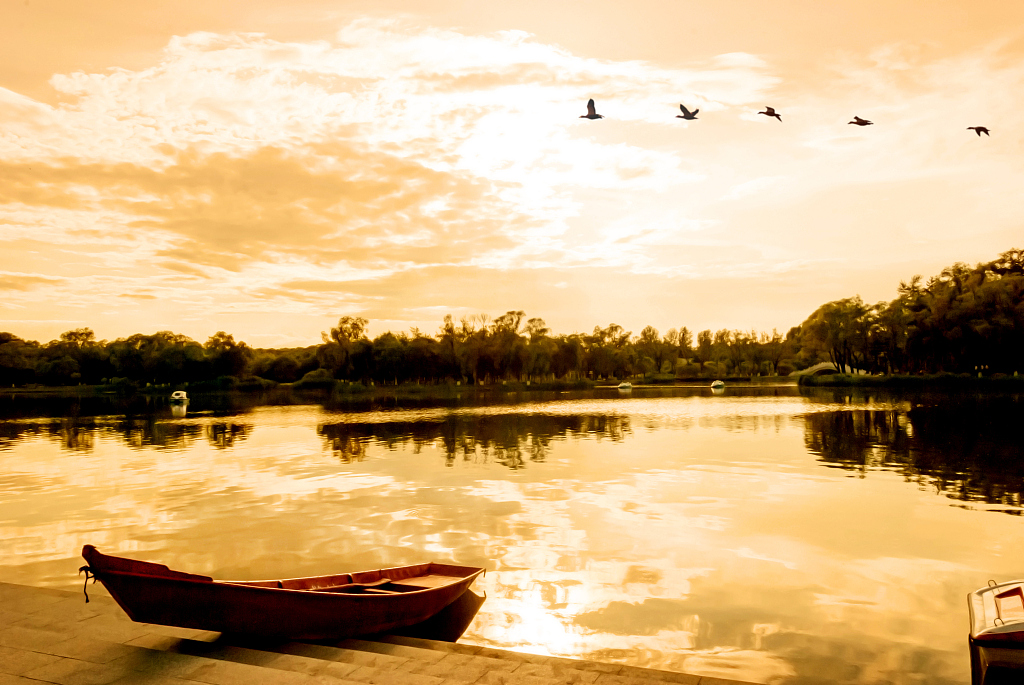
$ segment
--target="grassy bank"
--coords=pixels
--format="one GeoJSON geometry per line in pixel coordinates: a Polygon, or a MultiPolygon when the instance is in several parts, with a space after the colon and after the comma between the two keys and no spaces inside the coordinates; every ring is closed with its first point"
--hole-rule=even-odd
{"type": "Polygon", "coordinates": [[[832,374],[799,376],[799,386],[814,387],[880,387],[903,388],[938,388],[1005,389],[1024,390],[1024,377],[999,374],[991,376],[978,377],[970,374],[954,374],[945,373],[928,375],[866,375],[832,374]]]}

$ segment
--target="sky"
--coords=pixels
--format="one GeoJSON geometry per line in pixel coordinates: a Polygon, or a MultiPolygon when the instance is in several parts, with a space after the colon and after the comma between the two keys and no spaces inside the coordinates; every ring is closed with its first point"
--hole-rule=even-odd
{"type": "Polygon", "coordinates": [[[545,320],[554,333],[586,332],[615,323],[637,334],[642,327],[787,331],[824,302],[859,295],[867,302],[893,299],[899,282],[961,261],[972,265],[1024,244],[1024,4],[1000,2],[774,0],[474,3],[459,1],[180,0],[176,2],[0,0],[0,330],[45,342],[72,328],[91,327],[102,340],[168,329],[202,341],[221,329],[256,347],[310,346],[343,315],[367,318],[370,333],[437,330],[443,319],[520,310],[545,320]],[[695,122],[676,118],[681,104],[701,110],[695,122]],[[604,119],[580,119],[592,97],[604,119]],[[875,122],[864,128],[847,124],[856,115],[875,122]],[[990,138],[966,129],[980,124],[992,130],[990,138]],[[757,113],[770,104],[782,121],[757,113]]]}

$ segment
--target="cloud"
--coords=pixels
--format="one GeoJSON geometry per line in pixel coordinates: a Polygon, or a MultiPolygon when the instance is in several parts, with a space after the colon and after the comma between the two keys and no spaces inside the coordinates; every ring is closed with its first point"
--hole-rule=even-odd
{"type": "Polygon", "coordinates": [[[65,159],[55,165],[0,164],[0,172],[12,181],[0,191],[0,200],[24,205],[87,211],[106,209],[127,218],[126,224],[132,230],[174,235],[173,247],[157,250],[156,255],[237,271],[248,259],[273,259],[273,254],[303,253],[312,261],[342,262],[471,261],[474,253],[513,246],[513,242],[504,231],[511,208],[483,183],[461,174],[433,170],[421,164],[392,155],[371,152],[349,143],[322,144],[304,158],[277,148],[260,148],[241,158],[221,153],[202,155],[193,150],[179,152],[171,162],[158,170],[124,162],[107,165],[65,159]]]}
{"type": "Polygon", "coordinates": [[[54,278],[45,276],[11,273],[4,273],[0,272],[0,290],[17,291],[27,291],[44,286],[48,286],[62,283],[65,279],[54,278]]]}
{"type": "MultiPolygon", "coordinates": [[[[574,197],[580,187],[612,192],[657,192],[702,178],[684,167],[674,153],[620,140],[595,140],[574,113],[596,88],[606,91],[601,104],[625,121],[646,122],[672,118],[659,93],[721,86],[727,102],[742,90],[754,95],[774,81],[760,60],[731,55],[691,69],[666,69],[642,62],[613,62],[580,57],[516,31],[476,36],[391,22],[362,20],[340,29],[335,40],[287,44],[262,35],[197,33],[170,39],[160,62],[146,69],[56,75],[50,80],[66,103],[52,108],[6,90],[0,100],[14,115],[0,139],[0,171],[8,181],[0,191],[0,204],[27,233],[33,224],[47,224],[55,242],[74,243],[73,235],[99,216],[149,246],[155,264],[160,257],[197,268],[216,266],[239,274],[251,262],[274,264],[298,258],[313,268],[393,270],[435,264],[478,264],[500,269],[523,259],[551,265],[577,251],[560,238],[580,208],[574,197]]],[[[691,92],[692,101],[722,107],[711,94],[691,92]]]]}
{"type": "Polygon", "coordinates": [[[53,109],[44,103],[40,103],[16,92],[0,87],[0,119],[7,121],[26,121],[34,125],[46,124],[51,120],[53,109]]]}
{"type": "Polygon", "coordinates": [[[157,264],[162,268],[190,276],[207,279],[211,276],[204,270],[186,263],[169,261],[157,264]]]}

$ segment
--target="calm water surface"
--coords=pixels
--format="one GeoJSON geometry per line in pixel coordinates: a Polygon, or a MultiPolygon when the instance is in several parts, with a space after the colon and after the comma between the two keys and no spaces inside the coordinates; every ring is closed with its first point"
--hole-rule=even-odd
{"type": "Polygon", "coordinates": [[[968,683],[966,594],[989,580],[1024,577],[1022,399],[1018,397],[847,396],[844,390],[805,395],[791,388],[732,388],[717,397],[705,389],[610,391],[538,396],[529,400],[442,406],[337,408],[318,404],[233,404],[233,398],[194,399],[183,418],[159,402],[139,408],[101,399],[43,402],[17,397],[0,397],[0,581],[78,589],[79,550],[84,543],[220,578],[248,579],[311,575],[437,559],[487,567],[488,573],[474,588],[488,597],[462,641],[524,651],[604,660],[771,683],[968,683]]]}

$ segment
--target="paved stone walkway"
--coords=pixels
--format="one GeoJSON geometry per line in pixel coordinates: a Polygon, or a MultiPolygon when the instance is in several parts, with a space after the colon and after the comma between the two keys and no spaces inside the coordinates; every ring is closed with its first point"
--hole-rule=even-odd
{"type": "Polygon", "coordinates": [[[613,664],[532,655],[462,644],[387,636],[376,641],[344,640],[332,646],[295,642],[254,645],[229,643],[217,633],[133,623],[109,596],[90,591],[91,602],[86,604],[81,593],[0,583],[0,685],[37,685],[41,682],[65,685],[286,685],[665,685],[751,685],[736,681],[613,664]]]}

